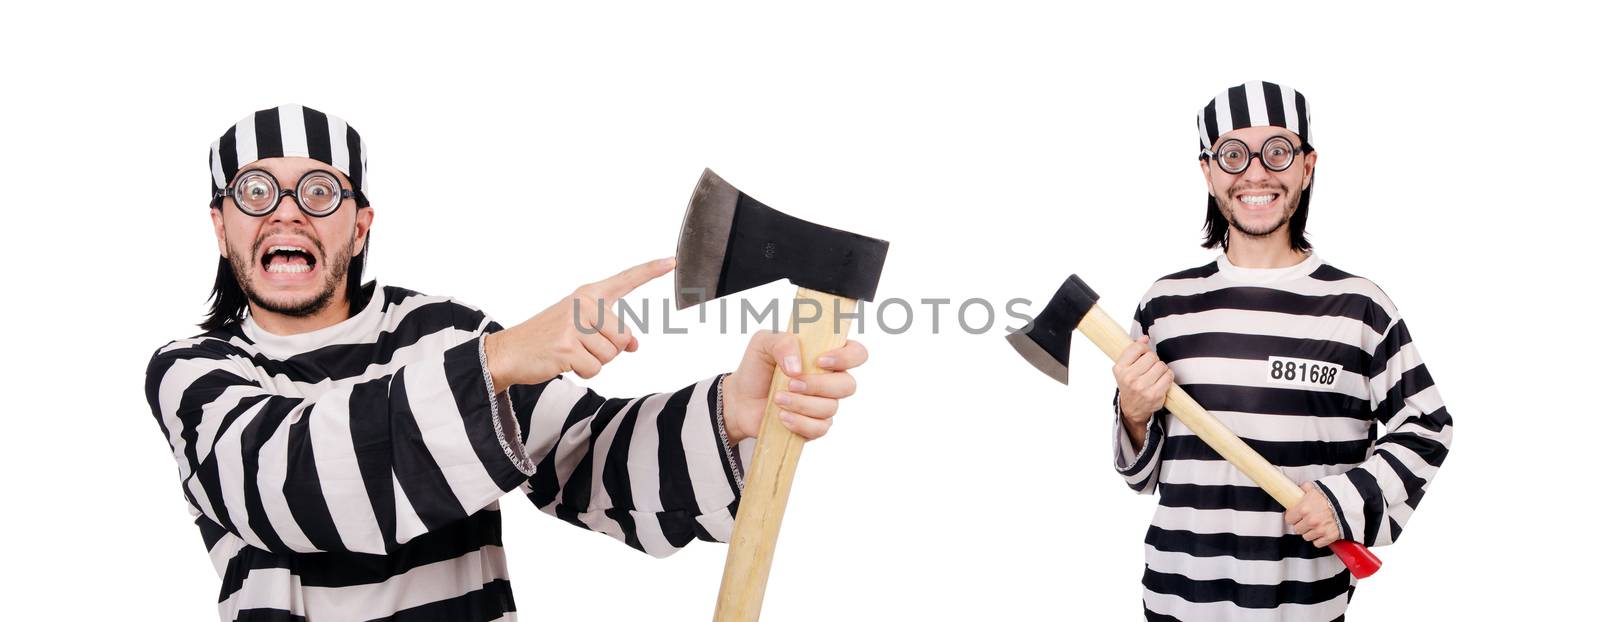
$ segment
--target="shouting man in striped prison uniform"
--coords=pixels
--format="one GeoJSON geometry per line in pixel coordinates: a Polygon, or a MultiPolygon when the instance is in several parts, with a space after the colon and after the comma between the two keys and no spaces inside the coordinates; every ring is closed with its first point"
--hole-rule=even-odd
{"type": "Polygon", "coordinates": [[[366,148],[355,130],[336,117],[293,104],[254,113],[227,130],[211,148],[212,218],[220,255],[213,307],[202,334],[157,349],[147,369],[146,397],[176,460],[181,486],[222,583],[218,604],[221,620],[448,620],[457,622],[515,619],[496,500],[517,488],[542,510],[582,528],[603,532],[651,555],[664,556],[694,540],[726,541],[740,497],[742,474],[777,362],[793,378],[788,391],[777,394],[786,427],[809,439],[826,433],[839,400],[855,391],[848,370],[864,362],[866,350],[856,341],[817,357],[824,373],[802,376],[795,337],[765,332],[752,338],[737,369],[668,393],[608,400],[567,380],[566,371],[588,379],[615,357],[639,346],[605,305],[672,269],[672,259],[649,262],[587,286],[521,324],[505,329],[477,309],[449,298],[361,282],[373,212],[367,200],[366,148]]]}
{"type": "Polygon", "coordinates": [[[1305,233],[1316,154],[1311,148],[1306,99],[1292,88],[1254,81],[1225,90],[1199,112],[1201,167],[1209,188],[1205,247],[1224,249],[1216,262],[1160,278],[1139,303],[1131,331],[1136,340],[1113,366],[1117,381],[1115,466],[1134,490],[1161,496],[1145,541],[1144,604],[1147,620],[1340,620],[1354,590],[1354,579],[1326,547],[1339,538],[1379,547],[1397,539],[1447,454],[1453,423],[1394,303],[1371,281],[1336,269],[1311,252],[1305,233]],[[1164,395],[1174,381],[1258,452],[1302,485],[1308,493],[1294,509],[1280,506],[1163,409],[1164,395]]]}

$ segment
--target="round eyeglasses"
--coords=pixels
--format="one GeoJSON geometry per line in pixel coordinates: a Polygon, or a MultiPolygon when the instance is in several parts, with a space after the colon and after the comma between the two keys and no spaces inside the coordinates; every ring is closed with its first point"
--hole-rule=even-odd
{"type": "Polygon", "coordinates": [[[1259,151],[1252,152],[1244,141],[1236,138],[1229,139],[1220,144],[1215,150],[1203,151],[1202,157],[1214,160],[1223,171],[1232,174],[1239,174],[1247,169],[1252,159],[1259,158],[1266,169],[1275,172],[1282,172],[1289,169],[1294,162],[1297,153],[1308,150],[1295,147],[1287,137],[1275,136],[1265,141],[1259,151]]]}
{"type": "Polygon", "coordinates": [[[256,217],[265,216],[276,209],[285,195],[293,196],[301,212],[316,217],[326,217],[335,212],[344,200],[355,196],[355,191],[342,188],[337,178],[330,172],[318,170],[308,172],[300,178],[293,191],[280,189],[276,177],[263,170],[255,169],[239,175],[231,186],[215,193],[214,198],[230,197],[243,213],[256,217]]]}

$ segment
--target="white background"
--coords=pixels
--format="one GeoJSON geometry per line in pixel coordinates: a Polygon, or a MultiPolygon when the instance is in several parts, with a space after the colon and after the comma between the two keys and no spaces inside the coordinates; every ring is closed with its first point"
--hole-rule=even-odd
{"type": "MultiPolygon", "coordinates": [[[[347,118],[368,140],[375,215],[372,274],[384,282],[462,298],[514,324],[583,282],[673,251],[683,205],[706,165],[768,204],[807,219],[893,241],[880,297],[1045,299],[1068,273],[1081,273],[1121,319],[1155,277],[1212,260],[1198,245],[1204,194],[1195,159],[1195,110],[1220,89],[1251,79],[1279,80],[1308,94],[1321,167],[1309,228],[1319,254],[1340,268],[1375,279],[1399,304],[1460,428],[1450,458],[1378,576],[1362,583],[1349,612],[1357,620],[1546,618],[1575,611],[1593,589],[1591,461],[1592,279],[1597,134],[1594,17],[1523,1],[1491,9],[1387,3],[1312,11],[1205,3],[1086,9],[1048,5],[807,3],[786,8],[719,5],[418,6],[259,2],[247,6],[39,3],[8,8],[0,28],[5,291],[4,548],[8,619],[78,618],[213,619],[217,582],[179,491],[175,466],[143,399],[143,369],[155,347],[196,332],[215,265],[203,153],[220,131],[250,111],[295,101],[347,118]]],[[[910,333],[861,335],[873,354],[831,435],[806,449],[766,597],[765,619],[1137,619],[1143,535],[1155,501],[1131,494],[1111,468],[1109,365],[1080,338],[1073,386],[1064,388],[1026,366],[1000,338],[954,331],[946,308],[938,336],[923,313],[910,333]]],[[[526,620],[707,619],[726,548],[701,542],[664,561],[542,515],[515,495],[502,501],[517,602],[526,620]]],[[[735,365],[745,338],[693,324],[689,335],[652,335],[591,383],[606,396],[671,390],[735,365]]],[[[665,278],[638,292],[653,301],[670,295],[665,278]]],[[[751,298],[788,297],[790,285],[754,289],[751,298]]]]}

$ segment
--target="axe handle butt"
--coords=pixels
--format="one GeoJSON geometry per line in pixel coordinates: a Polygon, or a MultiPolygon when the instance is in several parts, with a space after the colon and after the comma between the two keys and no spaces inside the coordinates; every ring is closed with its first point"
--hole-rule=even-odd
{"type": "MultiPolygon", "coordinates": [[[[788,376],[780,369],[775,370],[752,459],[747,472],[726,560],[714,618],[718,622],[753,622],[758,620],[777,537],[804,439],[788,430],[778,418],[779,407],[771,400],[777,392],[788,388],[788,376]]],[[[855,312],[856,300],[800,287],[796,297],[789,330],[798,337],[803,374],[819,373],[814,361],[819,354],[842,346],[848,338],[849,318],[838,318],[839,314],[855,312]],[[808,321],[798,323],[801,313],[808,321]]]]}
{"type": "MultiPolygon", "coordinates": [[[[1267,492],[1285,508],[1294,508],[1305,494],[1293,481],[1251,448],[1174,383],[1167,393],[1165,408],[1209,446],[1267,492]]],[[[1133,339],[1098,305],[1093,305],[1077,328],[1113,360],[1118,359],[1133,339]]],[[[1341,540],[1330,546],[1357,578],[1364,578],[1376,572],[1382,563],[1364,545],[1353,541],[1341,540]]]]}

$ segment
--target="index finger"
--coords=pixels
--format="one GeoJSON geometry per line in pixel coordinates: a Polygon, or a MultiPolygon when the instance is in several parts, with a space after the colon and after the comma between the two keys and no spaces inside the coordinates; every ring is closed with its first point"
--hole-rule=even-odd
{"type": "Polygon", "coordinates": [[[667,257],[633,266],[595,284],[597,297],[613,300],[623,297],[638,287],[673,270],[675,266],[675,257],[667,257]]]}

